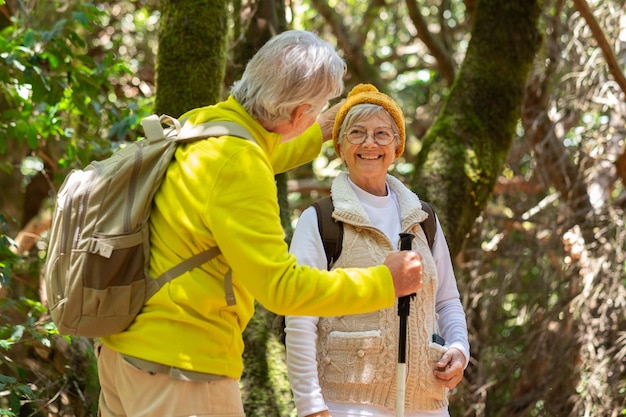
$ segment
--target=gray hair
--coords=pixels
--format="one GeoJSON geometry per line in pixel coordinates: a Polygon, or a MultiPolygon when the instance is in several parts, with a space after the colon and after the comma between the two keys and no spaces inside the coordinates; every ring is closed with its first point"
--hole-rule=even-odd
{"type": "Polygon", "coordinates": [[[343,77],[346,72],[346,64],[331,44],[322,40],[312,33],[306,31],[292,30],[283,32],[269,40],[254,56],[247,65],[241,79],[234,84],[230,92],[254,119],[272,124],[281,121],[291,120],[293,111],[299,106],[306,103],[311,105],[310,110],[318,110],[329,100],[342,94],[344,88],[343,77]]]}
{"type": "Polygon", "coordinates": [[[389,120],[392,130],[396,136],[396,143],[400,145],[399,130],[395,120],[385,108],[376,104],[364,103],[357,104],[350,108],[343,121],[340,127],[337,142],[340,145],[343,140],[345,130],[361,120],[369,118],[375,115],[385,115],[389,120]]]}

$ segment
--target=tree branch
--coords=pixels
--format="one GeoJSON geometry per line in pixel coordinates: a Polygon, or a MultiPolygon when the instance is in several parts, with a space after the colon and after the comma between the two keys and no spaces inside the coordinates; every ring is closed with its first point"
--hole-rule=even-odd
{"type": "Polygon", "coordinates": [[[586,1],[584,0],[574,0],[574,2],[581,15],[585,20],[598,44],[607,62],[609,69],[609,71],[613,76],[620,87],[622,92],[626,94],[626,78],[621,70],[614,53],[605,36],[603,31],[594,17],[586,1]]]}
{"type": "Polygon", "coordinates": [[[370,66],[363,52],[362,42],[354,41],[350,33],[342,21],[340,16],[326,1],[318,0],[311,0],[313,5],[331,27],[333,33],[337,39],[338,45],[345,53],[345,57],[346,61],[350,67],[350,73],[358,78],[355,83],[362,82],[371,83],[377,86],[381,91],[385,92],[386,86],[380,77],[379,72],[370,66]]]}
{"type": "Polygon", "coordinates": [[[409,15],[413,23],[417,30],[417,37],[426,45],[430,52],[437,61],[439,65],[439,69],[442,76],[450,87],[452,84],[456,75],[456,66],[443,41],[433,33],[429,31],[427,23],[421,14],[418,8],[415,0],[406,0],[409,15]]]}

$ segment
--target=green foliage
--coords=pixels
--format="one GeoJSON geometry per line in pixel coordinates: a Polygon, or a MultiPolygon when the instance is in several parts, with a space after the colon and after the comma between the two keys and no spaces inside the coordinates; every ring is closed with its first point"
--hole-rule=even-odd
{"type": "MultiPolygon", "coordinates": [[[[147,108],[139,101],[120,98],[112,81],[132,74],[127,62],[113,53],[89,44],[83,35],[95,31],[107,16],[106,12],[90,3],[80,4],[67,18],[58,19],[51,27],[33,29],[22,18],[13,18],[14,24],[5,28],[0,37],[0,103],[5,104],[0,106],[0,154],[8,150],[10,140],[26,145],[33,151],[47,149],[58,162],[60,167],[86,164],[88,160],[111,152],[110,140],[134,139],[137,135],[133,132],[147,108]]],[[[3,166],[6,171],[11,166],[3,166]]]]}
{"type": "MultiPolygon", "coordinates": [[[[124,17],[105,8],[114,5],[70,2],[62,9],[56,9],[55,3],[42,2],[37,8],[11,18],[12,24],[1,29],[0,40],[0,175],[11,174],[20,164],[19,155],[30,155],[21,160],[21,175],[27,180],[42,172],[53,172],[53,176],[47,176],[51,187],[62,180],[68,170],[110,155],[122,141],[136,140],[139,121],[151,111],[151,88],[135,81],[139,57],[145,57],[146,51],[129,57],[123,53],[133,53],[129,39],[111,35],[108,29],[124,17]]],[[[39,270],[45,254],[40,246],[29,253],[17,254],[17,244],[10,235],[8,218],[0,214],[0,416],[34,415],[46,410],[55,415],[95,415],[98,387],[92,350],[85,341],[60,338],[38,295],[39,270]],[[77,366],[69,367],[58,364],[64,361],[76,361],[77,366]]],[[[146,10],[131,16],[147,26],[151,21],[146,10]]]]}
{"type": "Polygon", "coordinates": [[[0,396],[0,416],[6,416],[21,415],[22,403],[39,402],[46,402],[47,395],[42,395],[37,387],[33,387],[33,383],[28,376],[28,370],[18,363],[10,359],[12,348],[17,345],[26,346],[32,346],[34,341],[47,348],[51,345],[50,336],[56,332],[54,325],[45,317],[47,309],[40,303],[28,298],[20,298],[18,299],[4,299],[0,301],[0,329],[0,362],[5,364],[0,369],[0,391],[8,392],[8,397],[0,396]],[[18,315],[26,320],[21,323],[15,323],[14,318],[18,315]]]}
{"type": "Polygon", "coordinates": [[[31,397],[32,399],[32,392],[28,386],[17,382],[15,378],[6,376],[0,374],[0,390],[9,390],[8,410],[0,404],[0,416],[12,417],[17,415],[14,411],[19,412],[20,406],[20,396],[31,397]]]}
{"type": "Polygon", "coordinates": [[[12,266],[17,262],[18,258],[14,251],[16,246],[15,242],[11,237],[7,235],[8,229],[8,225],[4,216],[0,213],[0,288],[6,287],[8,285],[11,275],[12,266]]]}

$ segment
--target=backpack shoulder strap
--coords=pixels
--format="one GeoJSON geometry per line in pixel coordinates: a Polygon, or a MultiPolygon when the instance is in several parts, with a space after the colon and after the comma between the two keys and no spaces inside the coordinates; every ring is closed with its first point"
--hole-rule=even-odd
{"type": "Polygon", "coordinates": [[[233,136],[245,139],[256,144],[255,140],[248,130],[236,122],[226,121],[213,121],[192,125],[184,122],[178,135],[177,141],[182,142],[192,141],[209,137],[233,136]]]}
{"type": "MultiPolygon", "coordinates": [[[[144,118],[141,123],[147,140],[160,140],[174,136],[173,140],[177,143],[191,142],[209,137],[232,136],[244,139],[256,144],[254,137],[246,128],[236,122],[228,121],[215,121],[202,123],[194,125],[167,115],[160,115],[153,114],[144,118]]],[[[150,281],[151,288],[148,289],[148,296],[153,295],[161,287],[175,278],[209,261],[221,253],[218,246],[212,247],[189,258],[167,270],[155,280],[150,281]]],[[[227,305],[234,305],[235,301],[230,268],[225,276],[224,283],[227,305]]]]}
{"type": "Polygon", "coordinates": [[[245,139],[251,142],[256,143],[255,139],[248,130],[238,123],[230,121],[215,121],[202,123],[194,125],[167,115],[160,115],[153,114],[144,118],[141,122],[146,138],[151,139],[161,139],[175,134],[178,143],[189,142],[210,137],[229,136],[233,136],[245,139]]]}
{"type": "MultiPolygon", "coordinates": [[[[331,216],[334,209],[331,197],[325,197],[312,204],[316,211],[318,222],[318,227],[326,255],[327,261],[327,267],[329,271],[342,252],[343,229],[343,223],[337,221],[331,216]]],[[[421,200],[423,210],[429,214],[428,218],[421,223],[430,248],[432,251],[436,230],[435,212],[431,204],[421,200]]]]}
{"type": "Polygon", "coordinates": [[[316,211],[318,222],[318,226],[327,259],[327,269],[330,270],[341,253],[343,236],[343,223],[335,220],[331,215],[334,209],[331,197],[325,197],[312,204],[316,211]]]}
{"type": "Polygon", "coordinates": [[[436,226],[435,213],[433,207],[428,203],[424,201],[420,200],[422,205],[422,209],[428,213],[428,218],[421,223],[422,228],[426,236],[430,249],[432,250],[434,242],[434,238],[436,233],[436,226]]]}

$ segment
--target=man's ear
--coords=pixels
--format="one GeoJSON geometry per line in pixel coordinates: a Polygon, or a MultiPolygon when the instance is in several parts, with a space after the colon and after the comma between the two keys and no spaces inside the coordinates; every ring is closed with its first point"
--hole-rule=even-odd
{"type": "Polygon", "coordinates": [[[295,123],[302,117],[310,110],[311,105],[307,103],[303,103],[295,108],[295,109],[292,113],[292,118],[291,123],[295,123]]]}

